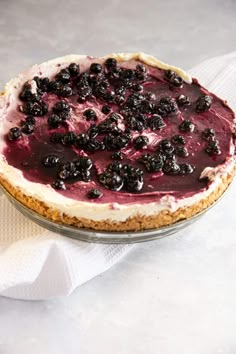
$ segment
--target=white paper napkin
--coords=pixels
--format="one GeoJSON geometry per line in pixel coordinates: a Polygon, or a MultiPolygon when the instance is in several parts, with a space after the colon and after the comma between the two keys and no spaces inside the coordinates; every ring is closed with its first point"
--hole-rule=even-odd
{"type": "MultiPolygon", "coordinates": [[[[85,243],[64,237],[45,230],[24,217],[10,203],[3,194],[0,199],[0,295],[21,299],[45,299],[56,296],[68,295],[78,286],[108,269],[117,262],[131,249],[131,245],[110,245],[85,243]]],[[[231,107],[236,109],[236,52],[224,56],[211,59],[190,70],[190,74],[199,78],[200,82],[209,89],[228,101],[231,107]]]]}

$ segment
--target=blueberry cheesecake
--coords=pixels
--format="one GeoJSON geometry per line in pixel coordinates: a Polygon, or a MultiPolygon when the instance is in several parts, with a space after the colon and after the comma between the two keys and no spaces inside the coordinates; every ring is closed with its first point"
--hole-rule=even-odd
{"type": "Polygon", "coordinates": [[[142,230],[156,228],[189,218],[202,211],[216,201],[227,188],[233,178],[235,165],[234,148],[235,116],[227,103],[208,91],[181,69],[168,65],[142,53],[130,54],[114,54],[100,58],[76,55],[64,56],[30,68],[8,83],[0,98],[0,182],[11,195],[26,206],[47,218],[59,223],[97,230],[118,231],[142,230]]]}

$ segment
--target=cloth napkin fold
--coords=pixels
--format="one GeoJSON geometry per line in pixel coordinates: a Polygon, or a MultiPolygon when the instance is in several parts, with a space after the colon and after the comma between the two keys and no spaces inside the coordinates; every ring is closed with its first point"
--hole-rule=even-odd
{"type": "MultiPolygon", "coordinates": [[[[122,258],[134,246],[128,245],[111,245],[87,243],[67,238],[48,231],[27,219],[13,207],[4,195],[0,195],[0,295],[21,299],[46,299],[51,297],[68,295],[78,286],[89,280],[108,269],[122,258]]],[[[226,100],[232,108],[236,110],[236,52],[208,60],[190,70],[190,74],[197,77],[202,85],[226,100]]]]}

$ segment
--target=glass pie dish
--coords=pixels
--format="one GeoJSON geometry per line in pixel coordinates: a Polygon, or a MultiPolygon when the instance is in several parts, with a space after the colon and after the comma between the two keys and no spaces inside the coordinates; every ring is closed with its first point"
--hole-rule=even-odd
{"type": "Polygon", "coordinates": [[[49,230],[55,233],[82,241],[98,243],[116,244],[123,243],[129,244],[149,241],[162,238],[173,234],[186,228],[194,223],[219,202],[223,198],[230,188],[232,182],[222,195],[212,204],[207,208],[190,218],[182,220],[170,225],[154,229],[141,231],[119,232],[96,231],[91,229],[79,228],[54,222],[28,208],[16,199],[2,186],[1,187],[4,194],[13,206],[27,218],[40,226],[49,230]]]}

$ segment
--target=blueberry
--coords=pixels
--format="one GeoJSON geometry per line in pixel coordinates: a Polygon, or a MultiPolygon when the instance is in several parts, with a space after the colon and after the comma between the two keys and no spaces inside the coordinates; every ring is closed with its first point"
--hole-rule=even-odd
{"type": "Polygon", "coordinates": [[[101,73],[102,71],[102,65],[101,65],[97,63],[92,63],[90,67],[90,72],[97,74],[101,73]]]}
{"type": "Polygon", "coordinates": [[[164,162],[163,155],[159,153],[156,154],[152,156],[149,154],[145,154],[140,157],[138,161],[144,164],[148,172],[157,172],[162,170],[163,164],[164,162]]]}
{"type": "Polygon", "coordinates": [[[109,58],[107,59],[106,59],[105,63],[105,67],[110,71],[114,71],[112,70],[116,69],[117,65],[117,60],[114,58],[109,58]]]}
{"type": "Polygon", "coordinates": [[[42,78],[41,78],[37,76],[36,77],[35,75],[34,80],[36,83],[38,88],[37,92],[39,93],[37,94],[43,94],[43,93],[48,91],[49,87],[49,82],[50,84],[49,78],[46,77],[42,78]]]}
{"type": "Polygon", "coordinates": [[[202,133],[202,138],[205,140],[214,140],[215,134],[215,130],[211,128],[206,128],[202,133]]]}
{"type": "Polygon", "coordinates": [[[34,117],[32,116],[27,116],[25,119],[25,121],[26,123],[31,125],[35,125],[36,122],[34,117]]]}
{"type": "Polygon", "coordinates": [[[132,174],[132,172],[125,177],[124,187],[127,191],[132,192],[138,192],[142,190],[144,182],[143,180],[143,176],[139,174],[135,173],[137,172],[135,170],[132,174]]]}
{"type": "Polygon", "coordinates": [[[69,69],[63,69],[56,75],[56,79],[65,84],[66,84],[70,82],[70,78],[71,78],[69,69]]]}
{"type": "Polygon", "coordinates": [[[63,135],[64,134],[60,133],[56,132],[57,133],[52,134],[50,138],[50,141],[54,143],[61,143],[61,142],[63,135]]]}
{"type": "Polygon", "coordinates": [[[143,91],[143,86],[139,84],[136,84],[132,85],[131,89],[136,92],[140,92],[143,91]]]}
{"type": "Polygon", "coordinates": [[[61,140],[62,144],[65,145],[73,145],[75,142],[77,138],[76,134],[73,132],[69,132],[65,133],[61,140]]]}
{"type": "Polygon", "coordinates": [[[82,81],[78,83],[77,86],[79,98],[79,101],[83,102],[84,101],[89,97],[92,95],[92,90],[88,83],[87,82],[87,81],[84,82],[82,81]]]}
{"type": "Polygon", "coordinates": [[[180,169],[179,172],[180,175],[191,174],[194,172],[195,168],[193,165],[186,163],[182,163],[184,164],[179,164],[180,169]]]}
{"type": "Polygon", "coordinates": [[[89,170],[91,169],[93,164],[91,159],[86,156],[80,156],[80,157],[77,161],[77,165],[79,162],[79,167],[83,170],[89,170]]]}
{"type": "Polygon", "coordinates": [[[219,147],[219,142],[217,140],[213,140],[209,142],[208,143],[208,144],[205,149],[205,150],[210,156],[215,155],[219,155],[221,154],[220,145],[219,147]]]}
{"type": "Polygon", "coordinates": [[[146,67],[142,64],[137,64],[135,72],[135,76],[138,80],[143,81],[145,80],[147,76],[146,67]]]}
{"type": "Polygon", "coordinates": [[[184,120],[179,126],[180,131],[185,132],[193,132],[195,128],[194,124],[189,120],[184,120]]]}
{"type": "Polygon", "coordinates": [[[56,180],[52,183],[52,187],[57,190],[65,190],[66,188],[66,187],[63,181],[61,180],[56,180]]]}
{"type": "Polygon", "coordinates": [[[58,115],[54,113],[53,113],[51,114],[50,114],[47,121],[49,126],[52,128],[57,128],[61,122],[62,121],[59,115],[58,115]]]}
{"type": "Polygon", "coordinates": [[[112,102],[114,100],[115,96],[115,92],[113,91],[108,91],[103,94],[103,99],[108,102],[112,102]]]}
{"type": "Polygon", "coordinates": [[[72,95],[73,95],[73,91],[71,87],[67,84],[63,84],[65,85],[61,85],[59,89],[57,90],[56,94],[59,96],[64,97],[68,97],[72,95]]]}
{"type": "Polygon", "coordinates": [[[103,195],[103,193],[99,190],[95,188],[90,190],[89,190],[87,194],[87,197],[90,199],[97,199],[102,197],[103,195]]]}
{"type": "Polygon", "coordinates": [[[21,129],[23,133],[28,135],[32,134],[34,130],[34,126],[33,125],[28,123],[25,123],[23,124],[21,129]]]}
{"type": "Polygon", "coordinates": [[[54,106],[53,107],[53,112],[57,113],[61,113],[63,111],[69,112],[70,110],[70,106],[65,100],[61,100],[57,102],[56,102],[54,106]]]}
{"type": "Polygon", "coordinates": [[[114,173],[105,172],[98,175],[99,182],[106,188],[110,190],[117,191],[119,191],[123,186],[123,178],[119,175],[115,173],[114,173]]]}
{"type": "Polygon", "coordinates": [[[104,138],[104,140],[103,141],[105,145],[107,150],[119,150],[127,146],[130,140],[130,137],[126,134],[124,134],[124,133],[117,136],[110,133],[104,138]]]}
{"type": "Polygon", "coordinates": [[[21,111],[25,114],[35,116],[42,116],[46,114],[48,110],[47,104],[42,101],[40,102],[29,102],[29,101],[25,103],[25,104],[20,107],[20,111],[21,111]]]}
{"type": "Polygon", "coordinates": [[[94,124],[92,124],[89,128],[86,133],[89,137],[90,138],[95,138],[99,133],[100,132],[99,127],[94,124]]]}
{"type": "Polygon", "coordinates": [[[170,70],[166,70],[165,75],[170,84],[176,87],[180,87],[180,89],[183,85],[183,79],[179,76],[174,71],[170,70]]]}
{"type": "Polygon", "coordinates": [[[109,163],[107,170],[111,172],[115,172],[119,174],[120,174],[122,170],[122,166],[123,167],[121,163],[117,161],[114,162],[113,161],[110,165],[109,163]]]}
{"type": "Polygon", "coordinates": [[[149,140],[148,137],[144,136],[139,136],[133,140],[134,145],[135,149],[140,150],[147,146],[149,140]]]}
{"type": "Polygon", "coordinates": [[[96,112],[92,109],[87,109],[83,112],[83,116],[86,117],[87,122],[88,121],[92,120],[96,120],[97,118],[96,112]]]}
{"type": "Polygon", "coordinates": [[[52,155],[49,155],[45,156],[42,160],[42,164],[46,167],[50,168],[55,167],[59,165],[60,165],[60,158],[56,155],[50,154],[52,155]]]}
{"type": "Polygon", "coordinates": [[[157,113],[163,117],[165,117],[172,113],[176,113],[176,112],[178,109],[176,102],[170,97],[168,96],[161,98],[158,104],[159,105],[156,105],[154,109],[156,112],[157,113]]]}
{"type": "Polygon", "coordinates": [[[189,156],[189,152],[188,151],[185,147],[181,146],[177,146],[175,149],[175,151],[176,155],[181,157],[185,157],[189,156]]]}
{"type": "Polygon", "coordinates": [[[198,99],[196,103],[196,111],[197,113],[201,113],[209,110],[211,106],[212,102],[212,100],[210,96],[208,95],[201,95],[198,99]]]}
{"type": "Polygon", "coordinates": [[[112,159],[115,160],[123,160],[124,157],[121,151],[120,151],[113,153],[111,156],[112,159]]]}
{"type": "Polygon", "coordinates": [[[88,143],[89,139],[89,136],[86,134],[82,133],[78,135],[77,136],[75,142],[75,146],[81,148],[86,147],[84,146],[88,143]]]}
{"type": "Polygon", "coordinates": [[[19,95],[19,98],[23,101],[27,101],[31,100],[34,96],[34,94],[32,92],[32,88],[30,84],[26,82],[23,86],[22,90],[19,95]]]}
{"type": "Polygon", "coordinates": [[[68,68],[70,73],[71,77],[75,77],[75,76],[79,75],[80,71],[80,69],[79,65],[75,63],[71,63],[68,68]]]}
{"type": "Polygon", "coordinates": [[[178,106],[181,107],[189,106],[190,104],[190,98],[187,96],[182,94],[180,95],[176,98],[176,99],[178,106]]]}
{"type": "Polygon", "coordinates": [[[177,175],[179,173],[180,169],[179,165],[174,161],[172,160],[166,160],[163,167],[163,172],[168,175],[177,175]]]}
{"type": "Polygon", "coordinates": [[[114,99],[115,103],[120,106],[121,105],[124,103],[125,99],[125,97],[121,95],[116,95],[114,99]]]}
{"type": "Polygon", "coordinates": [[[170,157],[174,155],[175,149],[173,145],[172,145],[170,140],[168,139],[164,139],[159,142],[159,147],[158,145],[160,152],[162,152],[166,157],[170,157]]]}
{"type": "Polygon", "coordinates": [[[106,115],[110,113],[111,111],[111,107],[107,105],[104,105],[102,108],[102,113],[106,114],[106,115]]]}
{"type": "Polygon", "coordinates": [[[8,135],[8,139],[12,141],[13,141],[17,140],[21,138],[22,134],[21,130],[17,127],[14,127],[10,129],[8,135]]]}
{"type": "Polygon", "coordinates": [[[173,144],[180,145],[185,145],[185,138],[181,135],[177,134],[177,135],[172,136],[171,141],[173,144]]]}
{"type": "Polygon", "coordinates": [[[103,142],[101,142],[95,139],[89,139],[89,140],[86,145],[85,148],[85,150],[91,152],[95,152],[100,150],[104,150],[105,147],[103,142]]]}
{"type": "Polygon", "coordinates": [[[165,127],[166,125],[164,121],[160,115],[155,114],[148,120],[148,124],[151,130],[156,131],[154,130],[159,130],[165,127]]]}

